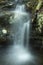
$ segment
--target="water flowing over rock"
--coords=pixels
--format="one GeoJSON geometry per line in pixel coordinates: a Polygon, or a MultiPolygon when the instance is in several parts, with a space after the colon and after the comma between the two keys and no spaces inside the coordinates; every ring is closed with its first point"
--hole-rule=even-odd
{"type": "Polygon", "coordinates": [[[14,31],[16,31],[15,34],[15,38],[14,43],[19,44],[25,45],[25,43],[27,47],[29,43],[29,35],[30,23],[30,18],[29,20],[30,16],[29,18],[29,13],[27,13],[25,9],[25,5],[17,5],[17,6],[14,12],[15,13],[14,20],[14,24],[13,28],[14,28],[18,29],[14,31]]]}
{"type": "MultiPolygon", "coordinates": [[[[26,10],[25,10],[25,5],[17,5],[15,9],[13,12],[14,13],[14,16],[12,20],[10,20],[12,22],[11,31],[13,31],[13,33],[11,33],[13,35],[14,38],[14,42],[13,42],[14,44],[12,46],[8,46],[8,48],[5,54],[3,53],[3,58],[6,58],[4,59],[4,62],[2,58],[0,61],[2,61],[5,63],[4,65],[9,64],[9,65],[25,65],[26,64],[27,65],[29,60],[30,61],[31,60],[31,63],[33,61],[33,55],[30,54],[30,51],[28,50],[28,47],[29,47],[29,33],[30,33],[30,16],[29,13],[26,12],[26,10]],[[28,51],[29,51],[29,52],[28,51]],[[26,63],[27,63],[27,64],[26,63]]],[[[0,64],[3,65],[3,63],[0,64]]]]}

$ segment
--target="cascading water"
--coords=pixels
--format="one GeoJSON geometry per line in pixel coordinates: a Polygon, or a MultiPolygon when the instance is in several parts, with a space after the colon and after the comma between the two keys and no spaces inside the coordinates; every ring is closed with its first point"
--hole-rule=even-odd
{"type": "MultiPolygon", "coordinates": [[[[29,44],[29,31],[30,31],[30,16],[29,13],[26,12],[26,10],[25,10],[25,5],[20,5],[18,4],[16,7],[14,11],[12,11],[14,13],[13,20],[12,17],[10,18],[11,20],[10,20],[10,23],[12,23],[12,25],[11,25],[11,30],[12,32],[11,33],[13,36],[14,37],[14,44],[11,46],[8,47],[7,51],[6,51],[6,54],[5,53],[3,54],[4,62],[2,58],[3,63],[6,63],[6,64],[4,64],[4,65],[27,65],[27,64],[29,61],[33,62],[33,55],[31,54],[30,51],[28,50],[29,47],[28,47],[29,45],[28,44],[29,44]]],[[[2,62],[1,65],[3,65],[2,62]]],[[[1,61],[0,61],[1,62],[1,61]]]]}
{"type": "Polygon", "coordinates": [[[15,49],[15,53],[14,54],[16,53],[15,58],[16,56],[16,61],[15,61],[18,65],[18,63],[22,63],[23,61],[23,63],[28,61],[30,58],[31,57],[32,58],[31,54],[29,53],[28,52],[28,48],[29,44],[28,46],[29,42],[29,33],[30,29],[29,31],[30,27],[30,20],[29,13],[27,13],[25,9],[25,5],[17,5],[14,12],[15,13],[14,16],[15,14],[14,19],[14,23],[13,21],[14,25],[12,29],[14,28],[15,29],[15,33],[13,34],[15,34],[14,39],[14,44],[13,49],[15,49]],[[23,58],[24,56],[24,60],[23,58]]]}
{"type": "Polygon", "coordinates": [[[29,35],[30,23],[29,17],[29,13],[27,13],[25,9],[25,5],[17,5],[15,11],[14,10],[15,15],[14,18],[14,22],[16,25],[15,27],[14,25],[14,29],[16,26],[17,31],[16,29],[15,36],[14,44],[15,43],[16,44],[23,45],[23,47],[26,43],[26,47],[29,43],[29,35]],[[17,40],[17,38],[18,38],[18,39],[17,40]]]}
{"type": "Polygon", "coordinates": [[[28,48],[29,46],[29,35],[30,31],[29,33],[30,29],[30,21],[26,21],[28,22],[24,23],[23,28],[23,39],[22,37],[24,46],[28,48]]]}

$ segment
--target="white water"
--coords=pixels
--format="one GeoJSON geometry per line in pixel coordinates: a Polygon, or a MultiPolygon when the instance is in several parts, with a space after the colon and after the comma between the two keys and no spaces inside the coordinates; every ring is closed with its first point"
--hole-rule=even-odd
{"type": "Polygon", "coordinates": [[[22,35],[23,39],[22,37],[23,43],[28,49],[29,45],[29,39],[30,27],[30,21],[26,21],[28,22],[24,23],[23,28],[23,32],[21,33],[23,33],[22,35]]]}
{"type": "Polygon", "coordinates": [[[15,44],[19,44],[24,46],[24,44],[28,45],[29,41],[29,35],[30,23],[30,18],[29,20],[30,16],[29,18],[29,13],[27,13],[25,9],[25,5],[17,5],[15,10],[14,13],[15,13],[14,20],[14,24],[15,24],[14,28],[18,29],[14,31],[16,31],[15,34],[15,38],[14,42],[15,44]],[[27,43],[24,42],[25,40],[26,42],[27,43]],[[17,38],[18,38],[18,39],[17,40],[17,38]]]}
{"type": "MultiPolygon", "coordinates": [[[[29,60],[33,61],[33,56],[31,55],[29,50],[27,50],[29,47],[29,36],[30,26],[30,22],[29,13],[27,13],[25,9],[25,5],[17,5],[15,10],[14,13],[15,17],[14,15],[14,21],[13,19],[14,23],[13,21],[14,25],[13,24],[12,28],[14,32],[14,46],[13,44],[12,48],[9,49],[13,51],[13,54],[10,55],[12,55],[11,59],[10,57],[9,59],[11,62],[12,60],[11,61],[12,58],[13,57],[13,62],[15,62],[15,65],[19,65],[24,64],[29,61],[31,61],[29,60]]],[[[7,56],[11,57],[9,55],[7,56]]],[[[9,50],[9,52],[10,52],[10,51],[9,50]]]]}
{"type": "MultiPolygon", "coordinates": [[[[15,33],[14,33],[14,44],[11,47],[9,46],[9,48],[7,49],[6,54],[3,55],[3,58],[1,62],[3,61],[4,65],[27,65],[31,61],[31,62],[35,62],[33,61],[34,58],[33,55],[30,53],[30,50],[27,49],[29,48],[29,31],[30,31],[30,17],[29,17],[29,13],[26,12],[26,10],[25,10],[25,5],[17,5],[15,11],[13,11],[14,12],[14,20],[10,20],[15,22],[13,22],[15,24],[12,26],[13,31],[15,31],[15,33]],[[4,61],[3,60],[4,59],[4,61]],[[5,58],[5,59],[4,59],[5,58]]],[[[2,63],[1,63],[3,65],[2,63]]]]}
{"type": "MultiPolygon", "coordinates": [[[[26,10],[25,10],[25,5],[17,5],[14,11],[11,12],[14,13],[14,16],[10,18],[10,22],[13,25],[11,26],[11,34],[13,36],[14,39],[14,44],[12,44],[11,46],[7,46],[7,48],[3,48],[2,50],[0,49],[0,65],[38,65],[35,63],[35,59],[37,63],[37,61],[34,56],[32,55],[32,53],[30,53],[30,49],[29,48],[31,48],[29,47],[29,33],[30,33],[30,16],[29,13],[26,12],[26,10]],[[28,49],[29,49],[29,50],[28,49]]],[[[18,1],[18,0],[15,0],[15,1],[18,1]]],[[[22,1],[22,0],[19,0],[19,1],[22,1]]],[[[4,31],[4,32],[6,32],[4,31]]],[[[33,52],[33,51],[32,52],[33,52]]]]}

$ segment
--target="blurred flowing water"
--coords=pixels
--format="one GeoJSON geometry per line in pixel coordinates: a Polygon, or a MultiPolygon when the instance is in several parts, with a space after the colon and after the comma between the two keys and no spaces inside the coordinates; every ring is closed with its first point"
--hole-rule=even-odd
{"type": "Polygon", "coordinates": [[[29,15],[30,17],[29,13],[27,13],[25,9],[25,5],[20,5],[18,4],[15,9],[14,14],[15,12],[14,20],[12,28],[15,32],[14,33],[14,45],[12,49],[13,50],[14,48],[14,56],[17,58],[14,59],[16,64],[23,64],[21,63],[25,64],[25,62],[28,62],[31,57],[33,60],[33,56],[31,56],[30,51],[28,54],[29,49],[28,51],[29,45],[29,38],[30,24],[30,19],[29,15]],[[15,61],[15,59],[16,59],[16,60],[15,61]]]}
{"type": "Polygon", "coordinates": [[[13,24],[17,26],[15,27],[16,26],[12,27],[18,29],[16,30],[15,31],[15,37],[16,37],[14,41],[15,44],[18,44],[24,46],[25,43],[27,44],[25,45],[29,44],[29,33],[30,29],[29,31],[30,27],[30,20],[29,13],[27,13],[25,9],[25,5],[17,5],[17,6],[14,12],[15,13],[14,22],[16,24],[13,24]],[[24,42],[25,40],[26,42],[24,42]],[[18,38],[18,39],[17,40],[17,38],[18,38]]]}
{"type": "Polygon", "coordinates": [[[27,13],[25,9],[25,5],[23,3],[22,5],[18,4],[17,5],[14,11],[12,12],[14,12],[14,16],[13,19],[9,20],[12,21],[10,23],[14,24],[11,26],[11,30],[14,32],[10,34],[12,34],[14,38],[14,43],[13,41],[14,45],[13,43],[12,45],[7,47],[7,49],[3,48],[4,49],[0,49],[1,50],[0,53],[0,65],[37,65],[35,61],[36,57],[34,55],[33,57],[33,53],[32,55],[30,51],[29,47],[30,49],[29,44],[29,40],[30,28],[31,24],[29,23],[31,22],[30,13],[27,13]]]}

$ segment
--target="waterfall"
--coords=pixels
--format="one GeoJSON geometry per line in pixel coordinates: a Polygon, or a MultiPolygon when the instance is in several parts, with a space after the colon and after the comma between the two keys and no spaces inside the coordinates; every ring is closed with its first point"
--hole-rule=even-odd
{"type": "Polygon", "coordinates": [[[14,39],[15,37],[14,44],[18,44],[23,46],[27,46],[28,48],[29,40],[29,34],[30,24],[30,20],[29,13],[27,13],[25,9],[25,5],[20,5],[18,4],[15,9],[14,12],[14,25],[12,29],[14,28],[15,29],[16,28],[15,32],[15,36],[14,39]]]}
{"type": "MultiPolygon", "coordinates": [[[[23,61],[23,63],[28,61],[29,60],[31,56],[30,51],[28,54],[29,49],[28,51],[29,43],[29,39],[30,25],[30,17],[29,13],[27,13],[25,9],[25,5],[17,5],[14,11],[13,10],[14,14],[14,18],[13,22],[14,20],[13,24],[12,29],[14,32],[14,44],[11,50],[15,49],[14,50],[14,55],[17,55],[15,56],[16,58],[15,62],[19,65],[18,63],[22,63],[23,61]],[[24,59],[23,60],[23,58],[24,58],[24,59]]],[[[12,54],[12,56],[13,56],[13,55],[12,54]]]]}
{"type": "Polygon", "coordinates": [[[16,19],[16,20],[20,22],[18,22],[19,24],[19,30],[21,30],[20,34],[21,38],[18,40],[22,41],[19,43],[24,44],[26,43],[27,45],[29,42],[29,32],[30,24],[29,15],[26,11],[25,9],[25,5],[17,5],[16,9],[15,10],[15,14],[16,12],[15,17],[17,13],[17,15],[18,15],[16,19]],[[19,15],[20,15],[20,16],[19,17],[19,15]]]}
{"type": "MultiPolygon", "coordinates": [[[[33,55],[30,53],[30,49],[28,50],[29,47],[29,33],[30,33],[30,16],[29,13],[26,12],[26,10],[25,10],[25,5],[19,5],[18,3],[14,11],[12,11],[14,14],[13,14],[13,19],[11,15],[10,22],[11,23],[11,28],[10,29],[11,31],[10,31],[11,38],[13,36],[14,39],[13,40],[14,40],[14,44],[13,44],[7,47],[7,49],[4,50],[3,48],[3,53],[1,53],[0,57],[2,58],[0,59],[1,65],[28,65],[28,64],[30,61],[33,62],[33,55]],[[1,56],[2,55],[2,57],[1,56]],[[1,61],[1,60],[3,60],[1,61]],[[2,63],[2,62],[4,62],[2,63]],[[4,63],[4,64],[3,63],[4,63]]],[[[5,31],[4,31],[5,32],[5,31]]],[[[1,51],[2,51],[2,50],[1,51]]]]}
{"type": "Polygon", "coordinates": [[[19,3],[16,7],[15,11],[22,12],[22,13],[25,12],[25,5],[19,5],[19,3]]]}
{"type": "Polygon", "coordinates": [[[24,23],[23,28],[22,32],[23,30],[22,34],[23,32],[22,37],[22,38],[24,46],[26,46],[28,49],[29,43],[29,37],[30,25],[30,21],[26,21],[28,22],[24,23]]]}

